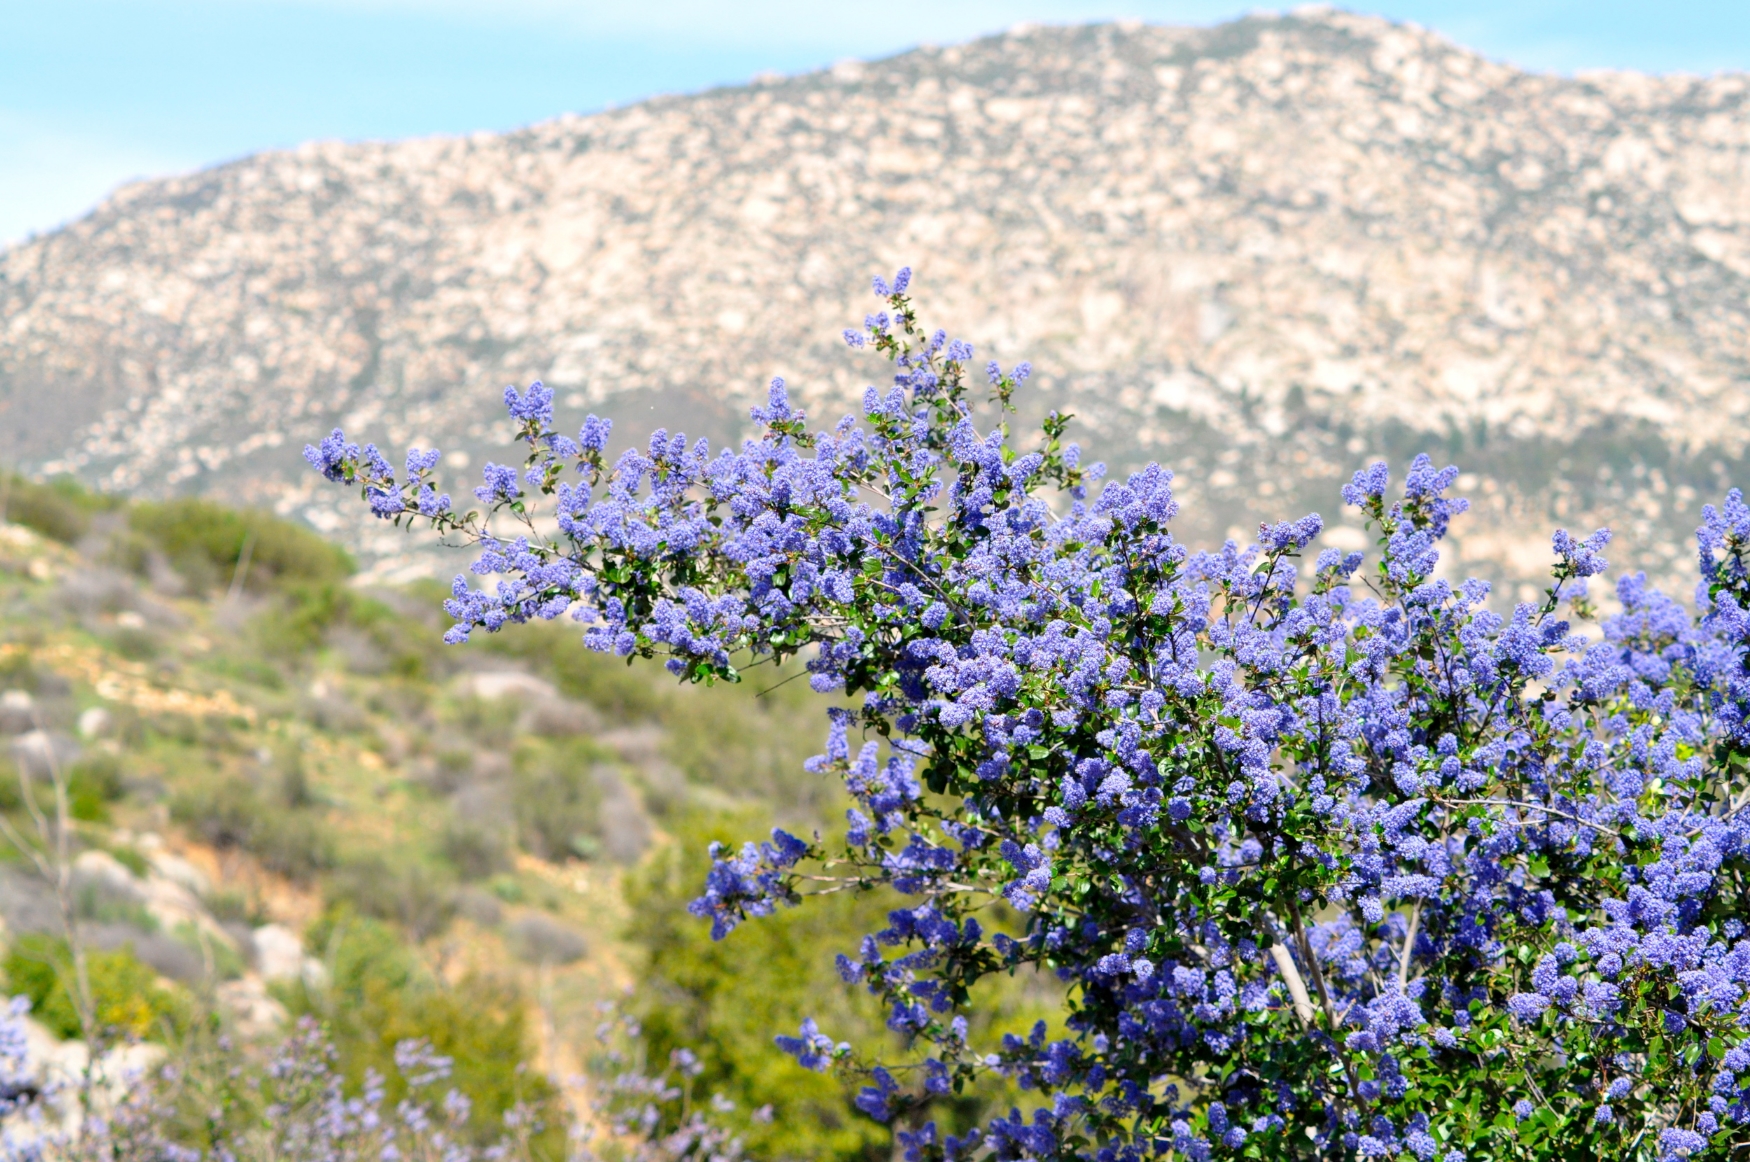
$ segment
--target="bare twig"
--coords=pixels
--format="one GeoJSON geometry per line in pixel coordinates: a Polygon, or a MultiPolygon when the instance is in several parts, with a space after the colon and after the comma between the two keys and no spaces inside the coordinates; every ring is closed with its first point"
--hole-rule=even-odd
{"type": "Polygon", "coordinates": [[[8,824],[9,839],[33,860],[39,871],[53,886],[73,969],[73,999],[84,1039],[95,1057],[95,1015],[85,954],[77,927],[77,916],[72,879],[70,790],[51,737],[38,713],[32,710],[32,724],[43,740],[44,756],[55,798],[55,817],[52,824],[36,801],[26,762],[18,764],[21,793],[38,835],[38,845],[20,844],[22,837],[8,824]]]}
{"type": "Polygon", "coordinates": [[[1397,978],[1397,987],[1400,994],[1406,990],[1410,963],[1419,923],[1422,902],[1418,900],[1412,907],[1404,942],[1399,958],[1397,978]]]}
{"type": "Polygon", "coordinates": [[[1290,898],[1289,905],[1295,938],[1300,951],[1313,976],[1330,1034],[1349,1086],[1351,1096],[1359,1096],[1359,1080],[1353,1064],[1342,1050],[1340,1041],[1335,1040],[1340,1028],[1340,1019],[1336,1013],[1322,970],[1310,944],[1297,902],[1290,898]]]}
{"type": "Polygon", "coordinates": [[[1466,806],[1473,805],[1511,807],[1529,811],[1535,811],[1558,818],[1564,819],[1579,825],[1602,833],[1620,837],[1623,833],[1617,828],[1542,804],[1523,800],[1492,799],[1434,799],[1433,801],[1443,806],[1466,806]]]}
{"type": "Polygon", "coordinates": [[[1316,1014],[1304,981],[1287,946],[1278,942],[1270,947],[1269,954],[1283,977],[1293,1002],[1293,1008],[1303,1028],[1310,1028],[1316,1014]]]}

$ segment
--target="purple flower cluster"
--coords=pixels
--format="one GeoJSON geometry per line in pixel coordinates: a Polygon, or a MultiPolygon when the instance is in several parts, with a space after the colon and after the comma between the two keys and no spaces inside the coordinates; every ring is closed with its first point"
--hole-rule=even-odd
{"type": "MultiPolygon", "coordinates": [[[[593,1125],[580,1128],[571,1162],[596,1162],[599,1158],[632,1162],[739,1162],[744,1156],[741,1140],[721,1125],[722,1116],[734,1111],[734,1104],[718,1093],[707,1102],[696,1102],[692,1086],[705,1069],[693,1052],[683,1048],[672,1051],[666,1070],[653,1075],[644,1064],[643,1030],[636,1020],[605,1004],[596,1033],[598,1051],[591,1063],[593,1125]],[[601,1152],[592,1147],[591,1140],[604,1130],[601,1152]]],[[[820,1048],[811,1022],[803,1028],[802,1052],[820,1048]]],[[[770,1122],[770,1106],[748,1112],[755,1122],[770,1122]]]]}
{"type": "Polygon", "coordinates": [[[725,858],[721,844],[713,844],[711,852],[714,862],[705,886],[705,894],[691,904],[689,910],[693,915],[712,920],[714,938],[722,938],[745,916],[770,914],[778,902],[794,902],[785,874],[809,853],[808,845],[779,829],[774,829],[771,843],[756,845],[748,842],[736,856],[725,858]]]}
{"type": "MultiPolygon", "coordinates": [[[[371,1159],[423,1158],[452,1162],[477,1162],[508,1157],[519,1130],[528,1130],[528,1113],[519,1106],[506,1113],[505,1135],[497,1145],[482,1150],[474,1145],[468,1132],[473,1113],[471,1100],[448,1084],[453,1063],[424,1040],[401,1041],[394,1048],[394,1065],[408,1095],[391,1105],[385,1077],[373,1069],[366,1070],[361,1088],[349,1094],[343,1072],[337,1068],[334,1049],[314,1021],[304,1018],[289,1037],[276,1047],[266,1067],[264,1090],[273,1099],[265,1111],[272,1156],[350,1162],[371,1159]]],[[[234,1146],[221,1141],[213,1153],[220,1158],[232,1157],[234,1146]]]]}
{"type": "MultiPolygon", "coordinates": [[[[1703,519],[1698,616],[1628,576],[1595,643],[1556,614],[1589,615],[1584,583],[1603,570],[1606,535],[1556,535],[1549,600],[1497,611],[1485,583],[1437,577],[1441,541],[1467,502],[1447,495],[1459,474],[1418,456],[1396,501],[1384,464],[1363,469],[1343,491],[1384,545],[1370,570],[1361,554],[1324,551],[1304,576],[1298,563],[1324,529],[1319,516],[1261,528],[1257,542],[1195,553],[1174,539],[1172,475],[1154,465],[1100,488],[1054,413],[1031,449],[1010,437],[1011,396],[1030,370],[985,367],[989,404],[973,399],[972,346],[918,326],[904,272],[874,284],[884,306],[847,339],[892,361],[892,383],[865,391],[861,415],[811,433],[779,380],[755,415],[764,435],[720,453],[663,431],[605,468],[606,425],[592,417],[576,442],[553,435],[544,388],[505,397],[532,451],[520,481],[553,500],[559,535],[537,536],[515,472],[490,466],[480,499],[524,528],[510,541],[444,511],[431,524],[475,534],[491,591],[456,582],[450,638],[569,612],[593,649],[655,658],[686,680],[736,679],[744,660],[804,657],[815,689],[850,696],[812,769],[841,779],[855,803],[836,863],[850,887],[888,886],[910,898],[840,969],[887,1005],[890,1025],[929,1055],[911,1070],[863,1064],[811,1025],[779,1043],[807,1064],[868,1071],[858,1108],[890,1120],[996,1071],[1040,1098],[959,1140],[912,1116],[907,1157],[1218,1158],[1517,1158],[1533,1133],[1563,1156],[1696,1158],[1750,1132],[1750,952],[1742,887],[1750,865],[1750,510],[1736,492],[1703,519]],[[1063,1027],[973,1047],[963,1015],[979,977],[1024,969],[1052,972],[1068,987],[1063,1027]]],[[[771,844],[720,852],[696,910],[718,935],[803,896],[798,863],[829,858],[826,845],[775,833],[771,844]]],[[[408,489],[337,432],[308,455],[330,479],[364,484],[375,508],[408,489]]]]}

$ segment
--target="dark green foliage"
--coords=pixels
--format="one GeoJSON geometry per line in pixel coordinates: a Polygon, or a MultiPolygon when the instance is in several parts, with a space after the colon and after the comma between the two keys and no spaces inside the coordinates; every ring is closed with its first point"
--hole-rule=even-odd
{"type": "Polygon", "coordinates": [[[286,587],[268,607],[254,619],[252,626],[260,650],[268,656],[290,659],[309,652],[319,647],[328,631],[345,620],[350,607],[351,595],[342,585],[335,583],[299,583],[286,587]]]}
{"type": "MultiPolygon", "coordinates": [[[[124,788],[121,759],[100,749],[84,755],[67,769],[70,812],[75,819],[86,822],[106,822],[109,817],[109,806],[124,796],[124,788]]],[[[10,759],[0,755],[0,811],[10,812],[25,807],[18,769],[10,759]]],[[[54,790],[48,779],[39,777],[31,781],[33,796],[39,808],[49,812],[54,811],[54,790]]]]}
{"type": "Polygon", "coordinates": [[[428,678],[442,672],[441,644],[423,623],[370,596],[359,593],[338,580],[288,583],[279,587],[267,607],[254,618],[251,626],[256,648],[265,656],[291,660],[344,637],[347,666],[356,672],[387,675],[407,679],[428,678]]]}
{"type": "Polygon", "coordinates": [[[348,553],[312,532],[260,510],[235,509],[200,499],[187,498],[164,502],[135,504],[129,511],[129,523],[135,531],[150,539],[190,583],[203,590],[231,584],[246,546],[249,554],[244,586],[256,591],[296,584],[330,585],[351,575],[355,567],[348,553]]]}
{"type": "Polygon", "coordinates": [[[12,493],[7,499],[5,517],[10,521],[30,528],[48,538],[66,543],[72,542],[84,533],[89,524],[89,516],[52,489],[15,480],[11,485],[12,493]]]}

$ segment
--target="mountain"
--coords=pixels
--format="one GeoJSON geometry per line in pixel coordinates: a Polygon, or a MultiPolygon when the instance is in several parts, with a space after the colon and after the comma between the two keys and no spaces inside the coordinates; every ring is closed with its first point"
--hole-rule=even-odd
{"type": "Polygon", "coordinates": [[[1750,127],[1746,77],[1540,76],[1492,62],[1419,29],[1324,9],[1195,29],[1124,24],[1023,29],[967,44],[551,121],[514,133],[389,143],[317,143],[122,190],[83,221],[0,254],[0,458],[130,493],[202,492],[274,507],[346,539],[383,573],[424,568],[394,531],[371,524],[303,467],[298,451],[333,424],[392,446],[434,442],[477,471],[507,433],[494,401],[502,384],[541,378],[558,389],[567,425],[591,409],[616,416],[626,440],[657,426],[733,438],[769,375],[784,374],[819,422],[836,420],[883,371],[836,337],[872,307],[867,276],[912,263],[923,316],[1004,362],[1033,361],[1031,405],[1071,407],[1091,449],[1117,468],[1156,458],[1179,471],[1187,536],[1212,536],[1311,508],[1338,517],[1337,484],[1368,457],[1428,451],[1461,464],[1478,511],[1463,523],[1457,563],[1513,582],[1543,568],[1550,524],[1616,526],[1618,559],[1681,575],[1695,508],[1744,476],[1750,421],[1750,127]]]}

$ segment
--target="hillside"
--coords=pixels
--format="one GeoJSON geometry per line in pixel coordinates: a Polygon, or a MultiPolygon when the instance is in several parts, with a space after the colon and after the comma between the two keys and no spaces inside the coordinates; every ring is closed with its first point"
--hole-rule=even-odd
{"type": "Polygon", "coordinates": [[[591,409],[617,415],[624,440],[657,426],[731,437],[768,374],[784,373],[823,422],[849,408],[876,367],[846,354],[835,336],[867,310],[867,275],[912,262],[924,314],[998,359],[1034,362],[1037,406],[1067,402],[1083,420],[1086,443],[1118,466],[1157,457],[1181,474],[1188,535],[1209,536],[1310,507],[1334,516],[1336,483],[1368,456],[1429,450],[1463,462],[1480,511],[1460,529],[1463,564],[1509,577],[1537,571],[1552,523],[1616,525],[1619,562],[1681,563],[1694,509],[1743,474],[1750,301],[1750,134],[1745,77],[1535,76],[1493,63],[1425,32],[1341,13],[1311,11],[1196,30],[1129,25],[1026,29],[968,44],[544,123],[516,133],[383,144],[320,143],[123,190],[85,220],[0,255],[0,458],[133,494],[204,493],[267,504],[344,538],[383,577],[430,568],[305,472],[297,451],[335,421],[388,444],[436,442],[459,472],[497,452],[496,389],[539,377],[559,388],[567,425],[591,409]]]}
{"type": "MultiPolygon", "coordinates": [[[[0,520],[0,985],[31,997],[40,1032],[32,1061],[77,1061],[77,1019],[55,970],[65,928],[53,885],[10,837],[36,834],[26,794],[51,815],[53,763],[66,775],[73,819],[71,894],[100,1012],[120,1036],[158,1044],[191,1079],[178,1141],[199,1140],[214,1071],[247,1080],[296,1015],[319,1017],[338,1046],[337,1065],[355,1082],[402,1038],[425,1036],[461,1063],[456,1077],[491,1129],[514,1095],[557,1093],[584,1124],[626,1062],[601,1064],[602,1002],[616,1002],[644,1020],[652,1073],[684,1046],[706,1063],[695,1094],[722,1093],[735,1106],[721,1115],[759,1158],[864,1160],[891,1156],[887,1130],[849,1117],[844,1082],[807,1072],[778,1053],[770,1037],[814,1012],[850,1034],[879,1039],[882,1015],[838,978],[831,957],[880,924],[890,899],[834,895],[719,944],[685,908],[704,882],[710,842],[756,838],[778,821],[803,833],[843,818],[838,789],[802,767],[824,737],[824,699],[770,671],[737,687],[681,687],[657,665],[634,667],[581,650],[570,633],[535,627],[457,648],[442,646],[438,587],[349,585],[352,562],[321,539],[272,518],[203,502],[131,503],[4,480],[6,520],[0,520]]],[[[994,1014],[1029,1024],[1024,996],[994,1014]]]]}

